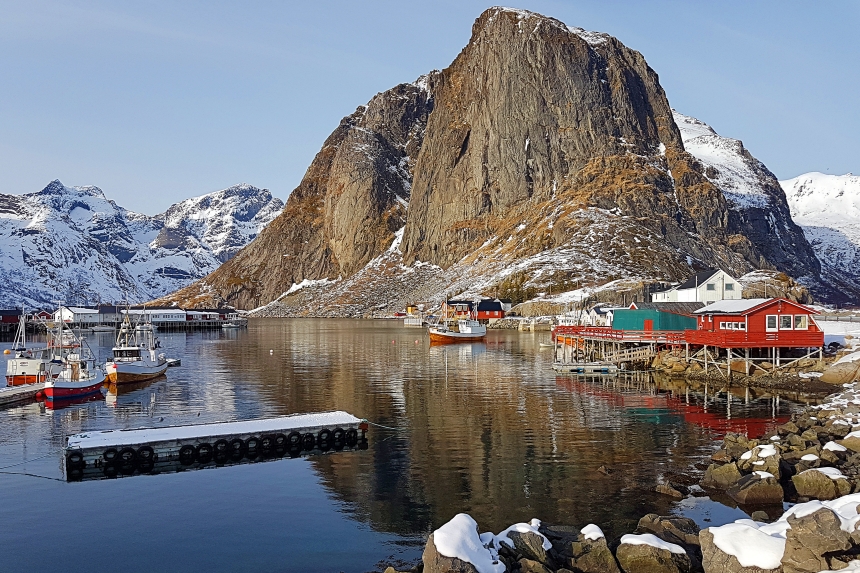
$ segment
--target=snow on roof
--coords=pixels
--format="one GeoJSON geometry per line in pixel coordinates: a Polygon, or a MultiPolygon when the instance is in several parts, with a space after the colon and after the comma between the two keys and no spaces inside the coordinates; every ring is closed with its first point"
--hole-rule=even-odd
{"type": "Polygon", "coordinates": [[[758,298],[752,299],[724,300],[715,302],[700,309],[694,312],[697,314],[732,314],[745,312],[755,307],[774,299],[758,298]]]}
{"type": "Polygon", "coordinates": [[[94,309],[79,307],[74,307],[68,306],[70,307],[62,307],[75,314],[98,314],[98,310],[94,309]]]}

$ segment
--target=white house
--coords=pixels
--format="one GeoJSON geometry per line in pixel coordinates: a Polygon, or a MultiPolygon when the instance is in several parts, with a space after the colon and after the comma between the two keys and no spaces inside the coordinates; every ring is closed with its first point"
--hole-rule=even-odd
{"type": "Polygon", "coordinates": [[[98,318],[98,310],[92,308],[64,306],[60,306],[58,310],[53,313],[53,320],[77,324],[95,324],[99,322],[98,318]]]}
{"type": "Polygon", "coordinates": [[[148,319],[151,322],[186,322],[186,311],[178,308],[147,308],[141,309],[122,310],[123,316],[127,311],[133,322],[142,322],[148,319]]]}
{"type": "Polygon", "coordinates": [[[707,304],[723,300],[738,300],[742,298],[742,286],[733,277],[721,270],[706,270],[698,273],[677,286],[665,291],[657,292],[652,294],[652,302],[699,302],[707,304]]]}

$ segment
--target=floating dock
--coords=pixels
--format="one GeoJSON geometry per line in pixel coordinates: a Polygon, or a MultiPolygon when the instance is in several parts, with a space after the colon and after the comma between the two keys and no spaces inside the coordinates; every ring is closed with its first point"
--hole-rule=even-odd
{"type": "Polygon", "coordinates": [[[0,388],[0,406],[2,406],[32,401],[39,391],[44,389],[44,383],[37,383],[18,386],[9,386],[0,388]]]}
{"type": "Polygon", "coordinates": [[[311,454],[367,449],[367,422],[341,411],[310,414],[301,414],[261,420],[92,432],[69,436],[64,454],[64,465],[67,482],[162,473],[272,460],[287,457],[293,458],[311,454]]]}
{"type": "Polygon", "coordinates": [[[558,372],[565,373],[592,374],[612,374],[617,373],[618,367],[613,363],[575,363],[553,362],[553,369],[558,372]]]}

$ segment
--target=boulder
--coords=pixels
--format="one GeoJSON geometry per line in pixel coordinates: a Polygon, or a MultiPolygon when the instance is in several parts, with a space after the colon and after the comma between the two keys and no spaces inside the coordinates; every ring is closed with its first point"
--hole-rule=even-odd
{"type": "Polygon", "coordinates": [[[782,503],[784,493],[782,488],[774,476],[765,477],[757,473],[753,473],[743,477],[735,484],[727,490],[728,495],[732,497],[737,503],[744,505],[769,505],[782,503]]]}
{"type": "Polygon", "coordinates": [[[857,379],[860,374],[860,360],[842,362],[838,361],[825,370],[818,379],[823,382],[832,384],[839,385],[851,382],[857,379]]]}
{"type": "Polygon", "coordinates": [[[707,469],[701,481],[702,487],[718,489],[726,489],[736,483],[742,476],[735,462],[723,465],[711,464],[707,469]]]}
{"type": "Polygon", "coordinates": [[[860,437],[855,436],[851,436],[841,440],[837,440],[836,442],[854,452],[860,452],[860,437]]]}
{"type": "Polygon", "coordinates": [[[518,563],[519,564],[521,573],[551,573],[553,572],[543,564],[537,561],[532,560],[524,557],[519,560],[518,563]]]}
{"type": "Polygon", "coordinates": [[[851,484],[845,478],[833,479],[824,473],[816,469],[809,469],[795,475],[791,478],[798,495],[810,499],[831,500],[851,492],[851,484]]]}
{"type": "Polygon", "coordinates": [[[648,533],[653,534],[664,541],[678,545],[684,549],[691,560],[692,570],[701,570],[701,552],[699,538],[700,529],[692,519],[683,517],[667,516],[660,516],[656,514],[648,514],[639,520],[636,530],[637,534],[648,533]]]}
{"type": "Polygon", "coordinates": [[[614,556],[608,546],[604,536],[596,539],[587,539],[585,535],[579,534],[576,540],[567,543],[560,553],[559,560],[569,569],[583,573],[621,573],[614,556]]]}
{"type": "Polygon", "coordinates": [[[715,545],[713,535],[707,528],[700,531],[700,540],[703,557],[703,565],[705,573],[782,573],[781,565],[771,569],[766,569],[754,566],[745,567],[741,565],[736,557],[725,552],[715,545]]]}
{"type": "Polygon", "coordinates": [[[777,479],[781,476],[779,468],[781,457],[774,444],[765,444],[763,445],[754,447],[748,452],[741,455],[737,463],[739,468],[743,472],[747,472],[762,471],[774,475],[777,479]]]}
{"type": "Polygon", "coordinates": [[[657,538],[647,535],[624,535],[616,552],[616,556],[622,569],[626,573],[689,573],[693,568],[689,557],[680,546],[663,542],[657,538]],[[634,540],[645,542],[635,544],[628,541],[634,540]]]}
{"type": "MultiPolygon", "coordinates": [[[[516,553],[527,559],[552,567],[553,563],[544,546],[544,537],[531,531],[519,532],[521,531],[511,531],[507,533],[507,538],[512,542],[514,551],[516,553]]],[[[505,544],[503,540],[502,544],[505,544]]]]}
{"type": "Polygon", "coordinates": [[[479,573],[475,566],[471,563],[458,558],[445,556],[439,553],[434,542],[434,533],[429,537],[422,556],[423,569],[424,573],[479,573]]]}
{"type": "Polygon", "coordinates": [[[786,543],[782,563],[784,573],[815,573],[830,569],[831,564],[825,554],[831,554],[845,551],[851,548],[850,534],[840,528],[841,522],[834,512],[829,509],[823,508],[809,515],[799,518],[788,516],[788,522],[791,527],[786,533],[786,543]]]}
{"type": "Polygon", "coordinates": [[[677,499],[684,499],[684,494],[670,485],[671,484],[658,484],[655,489],[656,492],[677,499]]]}

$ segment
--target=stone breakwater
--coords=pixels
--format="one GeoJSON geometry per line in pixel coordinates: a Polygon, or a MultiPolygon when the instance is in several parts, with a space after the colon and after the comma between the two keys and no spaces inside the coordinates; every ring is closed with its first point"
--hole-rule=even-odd
{"type": "MultiPolygon", "coordinates": [[[[516,524],[497,535],[479,531],[478,524],[467,514],[460,514],[432,533],[426,544],[421,563],[412,570],[427,573],[803,573],[860,573],[860,407],[860,383],[851,383],[823,403],[796,414],[772,434],[756,439],[729,433],[713,456],[700,485],[715,497],[726,495],[754,517],[701,530],[691,518],[650,514],[640,520],[635,531],[608,541],[598,525],[571,526],[542,524],[539,520],[516,524]],[[783,501],[798,502],[783,512],[783,501]]],[[[397,573],[393,567],[385,573],[397,573]]]]}

